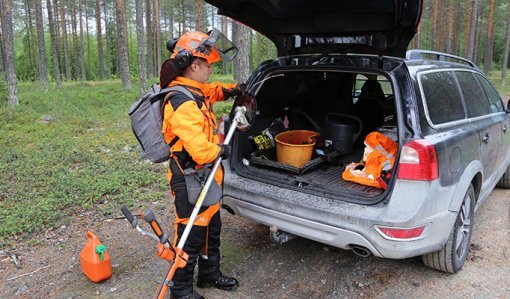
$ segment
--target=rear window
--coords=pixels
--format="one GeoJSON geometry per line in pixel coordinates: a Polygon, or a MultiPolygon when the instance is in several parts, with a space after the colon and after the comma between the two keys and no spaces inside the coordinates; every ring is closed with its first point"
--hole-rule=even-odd
{"type": "Polygon", "coordinates": [[[473,72],[461,71],[454,72],[455,73],[459,82],[465,102],[467,106],[468,112],[469,117],[475,117],[485,115],[490,113],[489,103],[480,85],[474,76],[473,72]]]}
{"type": "Polygon", "coordinates": [[[504,111],[504,107],[501,99],[498,93],[492,85],[487,79],[482,76],[478,74],[475,74],[483,88],[488,99],[489,99],[491,113],[504,111]]]}
{"type": "Polygon", "coordinates": [[[431,122],[436,125],[450,122],[466,118],[465,111],[459,89],[458,88],[452,71],[443,72],[437,72],[422,74],[420,77],[420,81],[422,88],[427,111],[431,122]]]}

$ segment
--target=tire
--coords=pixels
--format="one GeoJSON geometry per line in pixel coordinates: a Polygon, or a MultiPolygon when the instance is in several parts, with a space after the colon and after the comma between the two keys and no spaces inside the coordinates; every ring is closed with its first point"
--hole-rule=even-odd
{"type": "Polygon", "coordinates": [[[438,251],[426,254],[421,256],[423,263],[430,268],[449,273],[457,273],[463,266],[467,256],[470,246],[470,240],[473,228],[475,201],[475,194],[473,186],[471,184],[466,193],[462,204],[451,232],[447,241],[443,248],[438,251]]]}
{"type": "Polygon", "coordinates": [[[505,171],[503,175],[500,179],[496,186],[496,187],[506,189],[510,189],[510,165],[505,171]]]}

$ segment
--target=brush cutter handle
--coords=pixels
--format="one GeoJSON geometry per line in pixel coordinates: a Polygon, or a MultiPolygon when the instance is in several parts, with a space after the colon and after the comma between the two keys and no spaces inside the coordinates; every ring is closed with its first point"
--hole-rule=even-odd
{"type": "Polygon", "coordinates": [[[132,214],[129,210],[124,204],[121,208],[121,210],[123,214],[131,225],[132,225],[133,228],[136,228],[137,225],[137,221],[136,220],[132,214]]]}
{"type": "Polygon", "coordinates": [[[164,233],[156,218],[154,214],[151,210],[146,210],[144,214],[144,220],[149,223],[154,232],[154,233],[158,236],[160,243],[166,244],[168,240],[168,235],[164,233]]]}

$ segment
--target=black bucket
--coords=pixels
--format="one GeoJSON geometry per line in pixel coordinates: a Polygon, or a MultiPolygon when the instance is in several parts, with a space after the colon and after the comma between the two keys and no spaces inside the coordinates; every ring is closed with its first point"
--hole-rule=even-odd
{"type": "Polygon", "coordinates": [[[326,115],[325,124],[326,124],[325,133],[325,137],[326,143],[341,154],[351,154],[353,151],[353,145],[361,133],[362,127],[362,123],[360,119],[354,116],[340,113],[330,113],[326,115]]]}

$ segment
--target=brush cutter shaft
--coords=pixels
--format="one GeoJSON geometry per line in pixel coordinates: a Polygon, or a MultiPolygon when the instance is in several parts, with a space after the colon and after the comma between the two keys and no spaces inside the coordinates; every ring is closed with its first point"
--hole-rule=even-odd
{"type": "MultiPolygon", "coordinates": [[[[222,159],[220,156],[216,160],[203,188],[200,193],[187,225],[186,226],[177,246],[177,248],[183,248],[191,230],[194,222],[197,216],[202,205],[204,199],[211,185],[215,175],[221,163],[222,159]]],[[[245,109],[243,106],[244,109],[237,109],[232,125],[230,127],[223,144],[228,144],[230,141],[233,135],[238,123],[242,122],[242,118],[244,118],[245,109]]]]}

